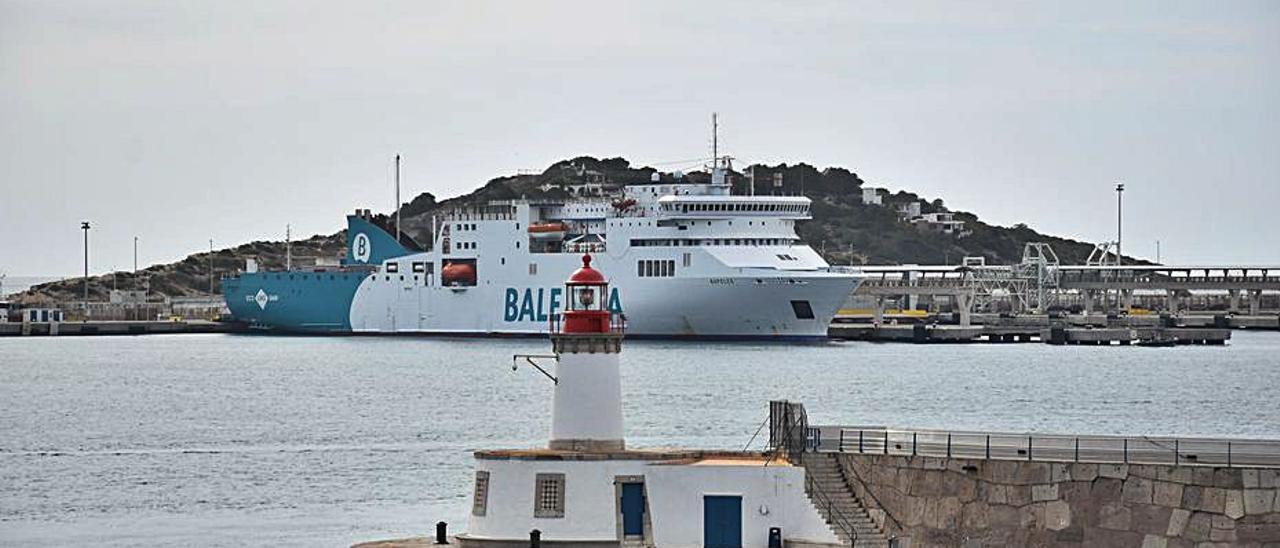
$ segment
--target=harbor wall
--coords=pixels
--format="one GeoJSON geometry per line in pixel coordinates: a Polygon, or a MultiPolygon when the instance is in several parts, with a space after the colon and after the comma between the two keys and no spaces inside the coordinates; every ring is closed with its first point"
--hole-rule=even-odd
{"type": "Polygon", "coordinates": [[[840,454],[839,461],[850,488],[888,534],[899,536],[899,546],[916,548],[939,546],[1066,546],[1167,548],[1213,546],[1280,547],[1280,469],[1194,466],[1070,463],[851,454],[840,454]]]}

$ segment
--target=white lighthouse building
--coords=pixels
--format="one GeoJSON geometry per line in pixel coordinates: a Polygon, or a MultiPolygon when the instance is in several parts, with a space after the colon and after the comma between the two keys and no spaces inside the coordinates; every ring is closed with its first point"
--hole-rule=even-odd
{"type": "Polygon", "coordinates": [[[766,548],[772,536],[789,547],[841,546],[840,541],[805,494],[805,470],[766,453],[692,450],[639,450],[625,446],[621,400],[620,359],[624,327],[619,317],[607,307],[608,282],[601,272],[591,267],[591,256],[583,256],[583,264],[566,282],[567,307],[562,316],[552,318],[551,340],[555,356],[551,436],[546,448],[477,451],[471,514],[466,532],[456,537],[463,548],[513,548],[530,546],[534,538],[545,548],[661,547],[666,548],[766,548]]]}

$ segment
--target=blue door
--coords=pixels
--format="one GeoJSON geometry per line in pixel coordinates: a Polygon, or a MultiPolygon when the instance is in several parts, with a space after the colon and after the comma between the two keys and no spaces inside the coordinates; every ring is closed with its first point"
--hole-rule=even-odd
{"type": "Polygon", "coordinates": [[[643,536],[644,499],[642,483],[623,483],[622,488],[622,496],[621,503],[623,522],[623,536],[643,536]]]}
{"type": "Polygon", "coordinates": [[[704,496],[704,548],[741,548],[742,516],[740,496],[704,496]]]}

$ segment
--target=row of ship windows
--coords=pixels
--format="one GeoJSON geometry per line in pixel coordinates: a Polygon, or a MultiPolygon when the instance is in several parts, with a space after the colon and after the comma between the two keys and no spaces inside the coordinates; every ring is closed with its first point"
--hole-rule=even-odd
{"type": "Polygon", "coordinates": [[[747,238],[744,239],[631,239],[629,244],[633,247],[664,247],[687,246],[748,246],[791,245],[798,241],[794,239],[772,238],[747,238]]]}
{"type": "MultiPolygon", "coordinates": [[[[343,273],[341,274],[327,274],[328,280],[332,281],[338,279],[338,277],[345,279],[350,277],[363,276],[363,274],[355,274],[343,273]]],[[[316,281],[324,281],[324,275],[319,274],[315,274],[314,277],[316,281]]],[[[297,276],[299,276],[301,280],[308,280],[312,277],[306,274],[302,274],[297,276]]],[[[276,274],[275,279],[279,280],[284,278],[286,276],[281,274],[276,274]]],[[[295,275],[293,274],[288,274],[286,279],[295,280],[295,275]]]]}
{"type": "MultiPolygon", "coordinates": [[[[411,268],[414,273],[428,272],[433,270],[434,264],[424,262],[416,261],[411,263],[411,268]]],[[[396,262],[387,262],[384,269],[388,273],[398,273],[400,263],[396,262]]]]}
{"type": "Polygon", "coordinates": [[[802,213],[807,211],[807,206],[802,204],[763,204],[741,203],[719,203],[693,204],[684,203],[680,204],[663,204],[662,209],[666,211],[679,211],[683,213],[698,212],[788,212],[802,213]]]}
{"type": "Polygon", "coordinates": [[[641,260],[637,262],[638,269],[637,274],[640,277],[675,277],[676,265],[674,260],[641,260]]]}

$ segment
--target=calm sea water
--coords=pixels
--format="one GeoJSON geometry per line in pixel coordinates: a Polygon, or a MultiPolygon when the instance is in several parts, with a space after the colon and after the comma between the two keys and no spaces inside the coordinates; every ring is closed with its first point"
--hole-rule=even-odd
{"type": "MultiPolygon", "coordinates": [[[[460,532],[467,514],[472,449],[533,446],[545,442],[551,384],[530,368],[510,371],[512,353],[546,353],[546,341],[268,337],[210,335],[119,338],[0,338],[0,544],[305,545],[343,546],[356,541],[427,533],[441,519],[460,532]]],[[[1048,347],[1040,344],[937,346],[838,343],[799,346],[628,341],[623,356],[625,410],[629,445],[742,448],[766,416],[768,399],[786,398],[805,402],[813,422],[1016,431],[1280,437],[1280,334],[1237,332],[1229,347],[1141,348],[1048,347]]]]}

